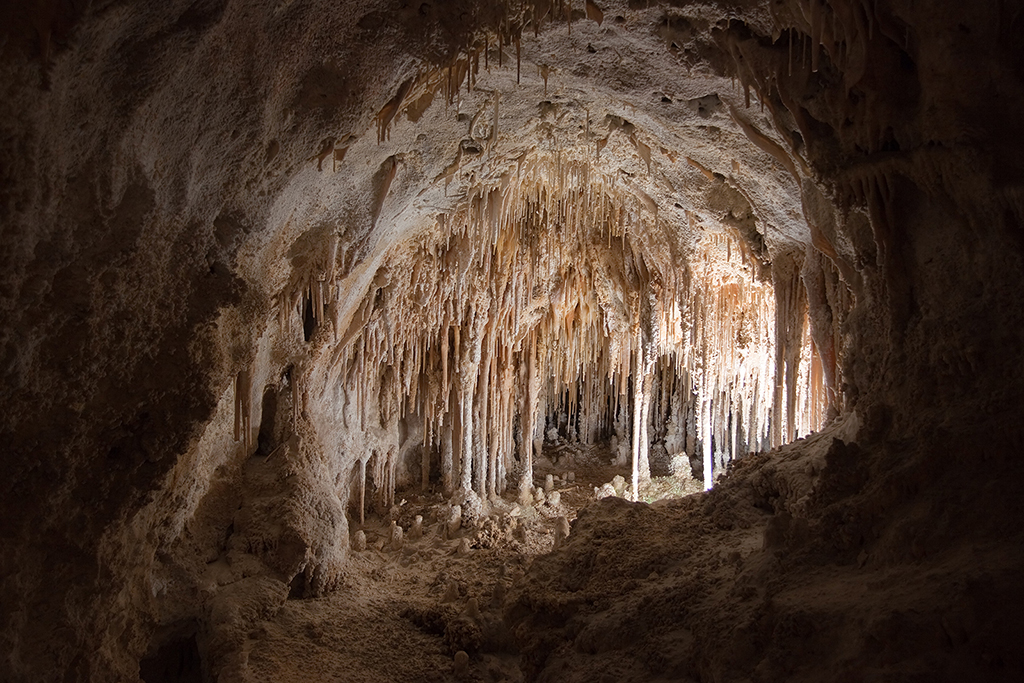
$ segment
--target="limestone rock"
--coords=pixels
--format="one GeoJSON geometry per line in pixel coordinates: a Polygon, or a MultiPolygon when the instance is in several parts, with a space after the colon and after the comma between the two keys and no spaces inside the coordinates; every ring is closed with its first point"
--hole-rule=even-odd
{"type": "Polygon", "coordinates": [[[477,526],[487,516],[485,508],[484,501],[474,492],[472,492],[463,504],[463,524],[469,526],[477,526]]]}

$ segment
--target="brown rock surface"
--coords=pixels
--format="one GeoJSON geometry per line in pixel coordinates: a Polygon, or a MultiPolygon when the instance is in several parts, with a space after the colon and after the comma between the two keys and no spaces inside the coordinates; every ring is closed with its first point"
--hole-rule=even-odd
{"type": "Polygon", "coordinates": [[[14,3],[0,10],[0,445],[0,680],[307,680],[318,675],[357,680],[446,680],[456,650],[470,652],[469,680],[1021,680],[1024,396],[1024,173],[1022,3],[815,0],[671,2],[337,4],[326,0],[121,2],[14,3]],[[688,461],[716,487],[708,493],[651,505],[611,497],[583,508],[557,553],[548,525],[613,474],[579,461],[613,433],[622,462],[632,459],[641,499],[661,461],[688,461]],[[515,493],[571,466],[582,481],[552,506],[511,511],[515,493]],[[497,580],[508,597],[470,619],[439,602],[451,578],[481,606],[497,580]],[[406,529],[422,514],[424,536],[375,550],[392,521],[406,529]],[[441,498],[456,493],[464,524],[444,535],[441,498]],[[502,540],[463,556],[454,551],[497,528],[502,540]],[[369,551],[348,554],[350,529],[369,529],[369,551]],[[410,503],[421,482],[434,492],[410,503]]]}

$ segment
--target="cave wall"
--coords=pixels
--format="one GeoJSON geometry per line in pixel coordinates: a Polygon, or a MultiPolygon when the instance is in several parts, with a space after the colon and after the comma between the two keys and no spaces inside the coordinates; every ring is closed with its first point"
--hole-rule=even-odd
{"type": "Polygon", "coordinates": [[[330,3],[176,2],[145,8],[117,2],[34,4],[4,10],[2,196],[3,418],[2,642],[6,667],[13,678],[135,679],[140,660],[195,622],[204,661],[237,662],[246,626],[289,594],[325,591],[337,580],[347,544],[346,509],[355,463],[403,445],[396,424],[355,431],[347,422],[360,409],[379,413],[381,406],[330,378],[333,336],[348,329],[393,247],[422,229],[428,204],[451,210],[483,159],[448,170],[474,131],[456,111],[483,109],[486,94],[467,90],[469,65],[484,28],[505,38],[504,64],[486,75],[503,92],[500,143],[511,149],[548,130],[537,104],[557,99],[631,121],[644,141],[661,140],[679,159],[653,151],[667,183],[643,179],[637,146],[613,137],[606,154],[682,226],[690,209],[701,225],[731,225],[772,262],[797,259],[817,348],[835,356],[836,406],[862,417],[872,438],[988,444],[985,470],[994,471],[1020,443],[1015,429],[981,439],[1000,419],[1020,414],[1022,378],[1021,157],[1015,127],[1022,98],[1018,4],[811,2],[686,5],[606,4],[602,23],[579,16],[532,26],[509,20],[501,6],[460,3],[373,7],[354,20],[330,3]],[[254,459],[232,424],[244,412],[257,437],[266,387],[278,393],[281,451],[254,459]],[[409,113],[401,92],[420,74],[462,72],[423,112],[409,113]],[[308,342],[302,329],[308,291],[335,280],[339,290],[308,342]],[[514,67],[519,42],[527,59],[514,67]]]}

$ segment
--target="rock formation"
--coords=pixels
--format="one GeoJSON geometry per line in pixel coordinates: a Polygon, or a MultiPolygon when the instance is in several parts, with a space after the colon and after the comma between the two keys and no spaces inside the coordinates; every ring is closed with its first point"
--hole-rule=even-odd
{"type": "MultiPolygon", "coordinates": [[[[544,500],[533,473],[547,438],[586,445],[613,439],[629,464],[627,498],[652,478],[654,444],[712,491],[658,507],[608,497],[584,511],[558,549],[519,575],[502,618],[511,633],[447,654],[460,676],[495,652],[520,652],[526,679],[591,680],[599,670],[626,681],[656,678],[735,680],[1020,680],[1022,467],[1024,392],[1024,139],[1017,129],[1024,107],[1021,1],[826,0],[387,2],[340,6],[326,0],[177,0],[146,4],[107,1],[11,3],[0,11],[0,276],[3,478],[0,488],[0,680],[168,680],[167,671],[214,680],[288,679],[253,642],[281,642],[271,618],[291,619],[303,598],[337,606],[347,567],[374,553],[349,554],[350,531],[372,517],[396,524],[395,562],[410,561],[399,548],[468,533],[505,499],[544,500]],[[456,513],[401,537],[405,489],[442,493],[456,513]]],[[[301,631],[310,643],[330,640],[325,616],[301,631]]],[[[415,617],[428,631],[446,618],[439,612],[415,617]]],[[[457,562],[479,555],[461,535],[457,562]]]]}

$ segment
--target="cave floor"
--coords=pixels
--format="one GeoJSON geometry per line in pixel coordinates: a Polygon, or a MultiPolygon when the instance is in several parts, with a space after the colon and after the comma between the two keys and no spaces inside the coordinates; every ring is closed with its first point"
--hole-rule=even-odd
{"type": "MultiPolygon", "coordinates": [[[[768,462],[742,464],[707,495],[678,497],[638,506],[614,497],[595,502],[595,490],[626,469],[613,467],[607,446],[576,452],[572,462],[539,459],[535,482],[572,466],[576,481],[562,484],[560,504],[518,508],[510,493],[479,523],[446,536],[439,521],[448,505],[438,494],[400,493],[398,510],[366,521],[367,550],[350,553],[341,586],[322,597],[288,600],[251,632],[238,671],[219,671],[218,680],[265,681],[543,681],[566,683],[725,680],[750,681],[1018,681],[1022,665],[1018,655],[1021,550],[997,537],[913,531],[905,508],[897,528],[880,531],[880,539],[857,553],[831,547],[849,522],[809,509],[808,528],[785,513],[773,513],[758,503],[761,489],[803,491],[837,444],[834,431],[784,447],[768,462]],[[423,536],[390,546],[391,517],[406,529],[417,514],[423,516],[423,536]],[[577,518],[565,548],[552,554],[558,517],[577,518]],[[469,652],[469,671],[456,675],[454,653],[469,652]]],[[[641,497],[700,490],[699,482],[657,480],[641,497]]],[[[908,506],[950,499],[941,486],[920,493],[908,506]]]]}
{"type": "MultiPolygon", "coordinates": [[[[595,490],[619,475],[628,480],[630,468],[617,466],[608,444],[589,446],[563,443],[546,445],[535,466],[535,485],[543,488],[546,474],[552,474],[561,500],[521,508],[515,501],[516,491],[510,489],[475,526],[460,529],[449,537],[438,518],[448,503],[440,495],[400,490],[395,499],[402,502],[390,512],[407,533],[400,550],[390,545],[390,520],[372,514],[361,527],[353,522],[352,533],[361,528],[367,536],[367,550],[351,552],[342,586],[320,598],[290,600],[250,638],[245,679],[283,681],[337,680],[342,681],[522,681],[523,673],[502,616],[506,592],[524,575],[534,558],[554,549],[556,523],[560,515],[574,521],[578,510],[595,499],[595,490]],[[453,654],[460,649],[471,653],[469,672],[458,678],[453,670],[453,654]],[[416,514],[423,517],[423,535],[417,539],[409,538],[408,531],[416,514]],[[469,542],[469,552],[458,550],[464,538],[469,542]]],[[[657,477],[640,492],[646,500],[696,493],[703,487],[690,477],[657,477]]]]}

